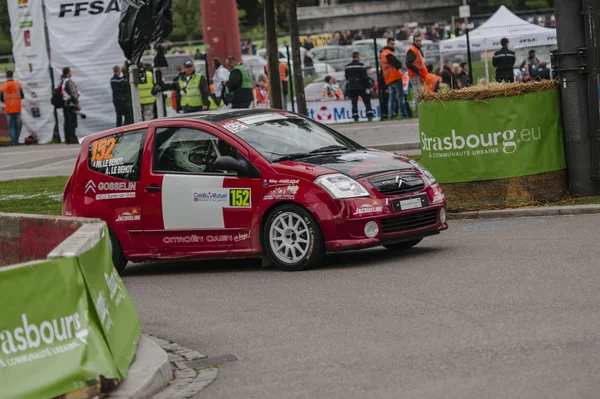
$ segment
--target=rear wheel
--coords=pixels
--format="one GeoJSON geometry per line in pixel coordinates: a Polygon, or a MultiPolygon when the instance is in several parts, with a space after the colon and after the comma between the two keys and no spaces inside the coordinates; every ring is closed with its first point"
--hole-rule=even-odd
{"type": "Polygon", "coordinates": [[[272,261],[281,269],[287,271],[296,271],[305,270],[315,266],[322,260],[325,252],[321,231],[314,217],[302,207],[290,203],[279,207],[268,217],[263,234],[265,248],[272,261]]]}
{"type": "Polygon", "coordinates": [[[128,262],[125,257],[119,242],[116,236],[112,230],[109,230],[110,240],[110,248],[112,256],[112,260],[115,268],[120,275],[124,269],[128,262]]]}
{"type": "Polygon", "coordinates": [[[423,239],[421,238],[422,239],[417,239],[398,243],[394,244],[384,245],[385,248],[389,250],[396,251],[407,250],[419,244],[423,239]]]}

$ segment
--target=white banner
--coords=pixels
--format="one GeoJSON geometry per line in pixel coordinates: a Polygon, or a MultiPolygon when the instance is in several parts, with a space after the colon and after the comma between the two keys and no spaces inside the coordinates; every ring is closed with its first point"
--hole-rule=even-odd
{"type": "MultiPolygon", "coordinates": [[[[110,81],[113,74],[112,67],[116,65],[123,66],[125,58],[118,43],[118,38],[121,0],[101,0],[77,2],[66,0],[45,0],[52,66],[57,84],[58,83],[64,67],[70,67],[72,74],[72,79],[80,91],[81,112],[86,115],[86,119],[78,118],[77,136],[81,138],[87,135],[112,128],[116,126],[116,115],[112,100],[110,81]]],[[[63,113],[59,111],[59,128],[62,140],[64,140],[64,130],[63,113]]]]}
{"type": "Polygon", "coordinates": [[[42,0],[7,0],[8,10],[11,26],[11,33],[13,44],[13,54],[15,61],[14,79],[22,84],[25,97],[22,103],[22,120],[23,126],[19,140],[22,144],[25,138],[35,132],[40,143],[46,143],[52,140],[54,124],[53,109],[50,100],[52,91],[49,70],[49,66],[43,19],[42,0]]]}
{"type": "MultiPolygon", "coordinates": [[[[350,100],[342,100],[340,101],[319,101],[307,102],[307,113],[308,117],[324,124],[350,123],[354,121],[352,114],[352,104],[350,100]]],[[[378,99],[371,99],[371,104],[374,114],[373,121],[379,121],[381,118],[381,110],[378,99]]],[[[364,103],[359,98],[358,106],[359,122],[369,121],[364,103]]],[[[269,108],[268,104],[259,104],[257,108],[269,108]]],[[[290,102],[288,102],[288,110],[292,111],[290,102]]]]}

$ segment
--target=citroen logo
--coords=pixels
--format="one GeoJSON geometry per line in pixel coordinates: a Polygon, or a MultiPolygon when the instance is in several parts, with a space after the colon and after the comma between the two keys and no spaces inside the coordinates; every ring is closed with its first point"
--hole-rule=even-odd
{"type": "Polygon", "coordinates": [[[86,193],[91,190],[92,192],[96,193],[96,187],[95,183],[91,180],[86,184],[85,189],[85,193],[86,193]]]}
{"type": "Polygon", "coordinates": [[[398,188],[400,188],[402,186],[403,182],[404,181],[400,178],[401,177],[397,175],[395,181],[397,184],[398,182],[398,188]]]}

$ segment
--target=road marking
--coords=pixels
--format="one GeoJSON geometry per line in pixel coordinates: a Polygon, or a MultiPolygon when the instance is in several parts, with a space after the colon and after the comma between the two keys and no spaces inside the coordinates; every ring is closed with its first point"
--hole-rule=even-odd
{"type": "Polygon", "coordinates": [[[492,230],[500,228],[513,227],[527,226],[541,224],[546,222],[546,219],[534,218],[518,218],[520,219],[502,220],[469,225],[461,228],[465,231],[476,232],[486,230],[492,230]]]}

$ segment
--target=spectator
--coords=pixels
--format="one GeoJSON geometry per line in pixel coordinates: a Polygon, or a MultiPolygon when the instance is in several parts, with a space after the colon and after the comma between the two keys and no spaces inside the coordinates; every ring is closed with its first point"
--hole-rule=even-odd
{"type": "Polygon", "coordinates": [[[532,48],[529,52],[529,54],[528,58],[521,63],[520,68],[521,69],[527,67],[529,75],[534,75],[535,71],[537,68],[540,62],[537,57],[536,54],[536,50],[532,48]]]}
{"type": "MultiPolygon", "coordinates": [[[[404,109],[406,112],[406,114],[409,118],[412,117],[412,110],[410,106],[409,97],[410,90],[411,86],[410,79],[408,75],[408,69],[404,65],[401,70],[404,76],[403,75],[403,80],[404,102],[404,109]]],[[[405,113],[401,111],[402,115],[405,113]]]]}
{"type": "Polygon", "coordinates": [[[249,108],[253,100],[253,90],[252,78],[244,66],[235,57],[231,56],[227,58],[227,66],[231,73],[227,84],[227,88],[230,93],[226,101],[231,104],[233,109],[249,108]]]}
{"type": "Polygon", "coordinates": [[[11,146],[15,146],[19,144],[20,128],[22,105],[22,99],[24,99],[24,95],[21,84],[13,79],[13,71],[6,71],[6,82],[0,88],[0,101],[4,103],[4,114],[6,114],[11,140],[11,146]]]}
{"type": "Polygon", "coordinates": [[[322,96],[324,100],[339,100],[343,99],[343,95],[340,99],[340,93],[338,88],[337,90],[337,83],[335,78],[330,76],[325,76],[325,84],[322,91],[322,96]]]}
{"type": "Polygon", "coordinates": [[[63,110],[64,114],[64,121],[65,143],[68,144],[78,144],[78,141],[76,133],[77,121],[77,114],[81,109],[79,102],[80,93],[72,79],[72,73],[69,67],[63,68],[63,73],[60,84],[62,95],[63,93],[64,106],[63,110]]]}
{"type": "Polygon", "coordinates": [[[395,40],[393,37],[387,39],[387,45],[381,53],[381,68],[384,79],[389,90],[388,117],[391,119],[396,117],[396,109],[398,108],[401,112],[402,117],[406,118],[408,116],[404,107],[404,96],[403,81],[404,75],[401,71],[402,67],[402,63],[394,56],[395,46],[395,40]]]}
{"type": "Polygon", "coordinates": [[[369,67],[368,69],[367,67],[367,72],[369,83],[369,87],[372,99],[373,98],[377,98],[378,96],[378,84],[374,77],[375,73],[373,69],[369,67]]]}
{"type": "MultiPolygon", "coordinates": [[[[413,46],[407,51],[406,62],[415,96],[422,90],[422,82],[426,77],[428,73],[426,66],[426,64],[422,50],[422,39],[420,35],[415,35],[414,37],[413,46]]],[[[418,116],[418,103],[415,101],[415,116],[418,116]]]]}
{"type": "Polygon", "coordinates": [[[437,42],[441,40],[441,39],[440,35],[435,26],[436,25],[432,26],[431,27],[428,36],[430,41],[437,42]]]}
{"type": "Polygon", "coordinates": [[[521,74],[518,78],[517,81],[521,83],[526,83],[531,82],[534,80],[533,79],[529,73],[528,68],[527,69],[526,67],[521,69],[521,74]]]}
{"type": "Polygon", "coordinates": [[[460,64],[461,70],[462,68],[461,75],[460,73],[462,87],[468,87],[472,86],[469,75],[469,66],[467,62],[464,62],[460,64]]]}
{"type": "Polygon", "coordinates": [[[378,38],[379,34],[377,27],[373,26],[371,30],[371,39],[378,38]]]}
{"type": "Polygon", "coordinates": [[[355,41],[360,40],[365,40],[365,36],[363,32],[363,30],[359,30],[354,36],[354,39],[355,41]]]}
{"type": "Polygon", "coordinates": [[[340,45],[344,46],[351,45],[352,43],[352,42],[349,31],[346,31],[342,33],[342,36],[339,42],[340,45]]]}
{"type": "Polygon", "coordinates": [[[203,58],[202,53],[201,55],[200,49],[196,49],[196,54],[195,52],[194,59],[197,60],[202,60],[203,58]]]}
{"type": "Polygon", "coordinates": [[[360,60],[360,56],[359,52],[353,52],[352,57],[353,60],[345,66],[345,77],[347,84],[348,93],[352,103],[352,116],[355,122],[359,122],[358,103],[358,97],[362,98],[367,112],[367,116],[370,122],[373,116],[373,112],[371,107],[370,94],[371,85],[369,79],[365,66],[360,60]]]}
{"type": "Polygon", "coordinates": [[[462,81],[462,69],[458,63],[456,63],[452,65],[452,88],[455,90],[461,89],[463,88],[462,81]]]}
{"type": "Polygon", "coordinates": [[[340,45],[340,35],[337,31],[333,36],[329,44],[332,45],[340,45]]]}
{"type": "Polygon", "coordinates": [[[224,91],[226,83],[229,79],[230,75],[230,71],[222,65],[220,59],[215,57],[213,60],[213,66],[215,70],[213,77],[213,82],[215,94],[217,98],[216,102],[218,105],[224,96],[224,91]]]}
{"type": "Polygon", "coordinates": [[[127,82],[121,73],[121,68],[118,66],[113,66],[113,76],[110,81],[112,93],[113,103],[116,114],[116,127],[131,124],[132,122],[129,117],[130,113],[128,105],[128,91],[127,82]]]}
{"type": "Polygon", "coordinates": [[[385,38],[393,38],[395,37],[394,33],[393,33],[391,28],[388,27],[384,33],[383,36],[385,38]]]}
{"type": "Polygon", "coordinates": [[[550,80],[551,78],[551,72],[549,68],[547,66],[547,62],[545,61],[541,61],[538,67],[535,71],[534,75],[531,76],[536,80],[550,80]]]}
{"type": "Polygon", "coordinates": [[[306,76],[311,76],[315,75],[315,71],[313,59],[310,54],[312,53],[307,53],[304,58],[304,72],[306,76]]]}
{"type": "Polygon", "coordinates": [[[408,27],[404,26],[402,26],[399,31],[397,36],[397,40],[402,41],[408,40],[409,35],[409,31],[408,27]]]}
{"type": "Polygon", "coordinates": [[[265,76],[261,75],[259,78],[257,83],[254,88],[254,92],[255,98],[258,104],[264,104],[268,102],[268,96],[267,85],[265,76]]]}
{"type": "Polygon", "coordinates": [[[312,37],[309,35],[304,42],[304,43],[303,47],[308,51],[314,48],[314,43],[313,45],[312,37]]]}
{"type": "Polygon", "coordinates": [[[509,40],[507,38],[503,38],[501,41],[502,48],[495,53],[493,59],[493,65],[496,69],[496,78],[497,82],[514,82],[514,72],[513,70],[516,58],[514,52],[508,48],[509,44],[509,40]]]}
{"type": "Polygon", "coordinates": [[[452,88],[453,86],[452,81],[453,75],[452,66],[452,62],[447,60],[444,64],[443,70],[441,74],[441,79],[443,84],[448,85],[448,87],[452,88]]]}
{"type": "Polygon", "coordinates": [[[248,54],[251,55],[255,55],[257,51],[257,47],[253,40],[251,39],[248,44],[248,54]]]}

